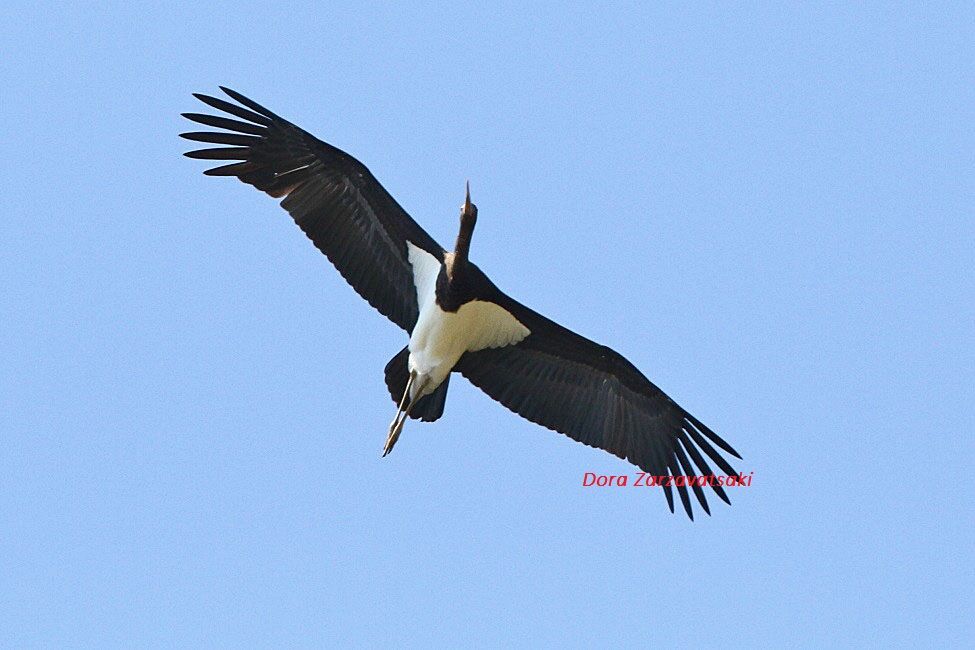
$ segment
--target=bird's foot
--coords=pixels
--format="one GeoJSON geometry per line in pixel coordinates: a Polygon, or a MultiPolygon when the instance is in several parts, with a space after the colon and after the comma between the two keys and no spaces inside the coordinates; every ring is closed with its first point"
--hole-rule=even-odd
{"type": "Polygon", "coordinates": [[[391,424],[387,439],[386,440],[382,456],[384,457],[389,454],[398,440],[401,432],[405,423],[406,417],[405,413],[403,414],[397,413],[397,416],[391,424]]]}
{"type": "Polygon", "coordinates": [[[417,376],[416,372],[412,371],[409,377],[401,400],[398,405],[396,413],[392,422],[390,428],[382,456],[384,457],[389,454],[396,443],[399,437],[408,416],[414,404],[412,400],[407,407],[407,402],[409,397],[411,388],[417,376]]]}

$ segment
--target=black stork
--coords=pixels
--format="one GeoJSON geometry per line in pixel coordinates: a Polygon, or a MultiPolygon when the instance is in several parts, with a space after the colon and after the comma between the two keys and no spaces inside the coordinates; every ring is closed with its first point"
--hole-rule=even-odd
{"type": "MultiPolygon", "coordinates": [[[[392,451],[407,417],[433,422],[443,414],[450,376],[457,371],[492,398],[526,419],[628,460],[652,477],[712,476],[705,454],[728,476],[737,473],[714,446],[740,459],[732,447],[648,380],[633,364],[613,350],[574,333],[505,295],[468,257],[478,212],[468,192],[460,212],[460,229],[453,252],[445,250],[410,217],[361,162],[231,89],[220,87],[236,103],[199,93],[193,96],[231,117],[185,112],[186,119],[221,130],[183,133],[183,139],[226,146],[186,152],[190,158],[233,162],[204,171],[207,176],[233,176],[275,198],[354,289],[376,309],[410,334],[409,343],[385,366],[385,381],[397,408],[382,455],[392,451]]],[[[685,479],[660,481],[671,513],[675,508],[670,482],[674,483],[688,517],[694,517],[685,479]]],[[[690,486],[703,509],[711,514],[700,480],[690,486]]],[[[720,483],[706,482],[725,503],[731,503],[720,483]]]]}

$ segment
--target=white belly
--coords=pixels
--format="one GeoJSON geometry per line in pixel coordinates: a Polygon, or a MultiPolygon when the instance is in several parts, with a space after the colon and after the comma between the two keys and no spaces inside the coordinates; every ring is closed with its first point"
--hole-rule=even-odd
{"type": "Polygon", "coordinates": [[[436,278],[440,270],[440,262],[424,251],[409,243],[409,255],[413,270],[419,305],[419,315],[409,343],[410,355],[408,365],[411,372],[417,372],[417,379],[414,384],[413,399],[432,392],[445,380],[464,352],[514,344],[524,339],[531,332],[508,312],[496,304],[482,301],[472,301],[461,306],[457,312],[445,312],[436,303],[436,278]]]}
{"type": "Polygon", "coordinates": [[[462,355],[468,348],[468,334],[471,326],[470,319],[462,319],[461,314],[444,312],[435,303],[421,311],[409,343],[409,370],[418,372],[418,379],[429,377],[429,382],[415,382],[419,385],[425,384],[423,393],[432,392],[447,376],[462,355]]]}

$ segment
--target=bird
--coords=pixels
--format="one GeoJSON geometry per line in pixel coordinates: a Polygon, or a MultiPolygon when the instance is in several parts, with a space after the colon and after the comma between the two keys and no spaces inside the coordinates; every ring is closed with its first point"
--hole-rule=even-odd
{"type": "Polygon", "coordinates": [[[430,422],[443,416],[451,376],[458,373],[490,397],[527,420],[628,461],[659,481],[670,511],[675,512],[672,483],[690,520],[694,517],[688,486],[707,515],[711,513],[704,487],[710,487],[723,502],[731,503],[720,482],[673,478],[714,476],[708,460],[730,477],[737,474],[723,453],[742,459],[732,446],[674,401],[618,352],[573,332],[504,294],[468,256],[478,215],[467,181],[454,250],[443,249],[393,198],[363,163],[230,88],[219,86],[229,100],[196,92],[192,95],[219,114],[188,112],[182,117],[215,130],[180,133],[186,140],[218,146],[185,152],[189,158],[222,162],[204,175],[236,178],[275,198],[307,236],[362,298],[408,334],[408,343],[384,366],[385,382],[396,408],[383,449],[383,457],[392,451],[408,418],[430,422]]]}

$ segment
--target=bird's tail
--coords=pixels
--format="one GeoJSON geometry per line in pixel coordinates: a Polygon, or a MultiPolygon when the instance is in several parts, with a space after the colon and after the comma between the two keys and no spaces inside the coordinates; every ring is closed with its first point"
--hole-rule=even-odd
{"type": "MultiPolygon", "coordinates": [[[[409,354],[408,346],[399,351],[387,364],[385,368],[385,381],[394,403],[399,403],[404,393],[409,376],[408,362],[409,354]]],[[[421,397],[409,413],[409,417],[425,421],[434,421],[440,418],[444,411],[450,375],[448,375],[441,385],[431,394],[421,397]]]]}

